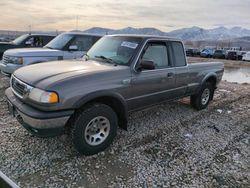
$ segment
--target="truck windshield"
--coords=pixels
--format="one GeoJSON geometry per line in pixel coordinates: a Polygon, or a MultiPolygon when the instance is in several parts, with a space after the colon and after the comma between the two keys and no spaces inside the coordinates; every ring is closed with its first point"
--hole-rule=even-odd
{"type": "Polygon", "coordinates": [[[61,34],[59,35],[51,41],[45,46],[43,47],[46,48],[55,49],[62,50],[74,36],[75,35],[69,34],[61,34]]]}
{"type": "Polygon", "coordinates": [[[19,45],[29,36],[27,35],[22,35],[20,36],[11,42],[14,44],[19,45]]]}
{"type": "Polygon", "coordinates": [[[120,65],[129,65],[130,60],[134,55],[140,44],[142,40],[141,38],[137,37],[116,36],[107,36],[102,38],[89,50],[87,54],[87,58],[94,59],[100,59],[108,63],[112,63],[120,65]]]}

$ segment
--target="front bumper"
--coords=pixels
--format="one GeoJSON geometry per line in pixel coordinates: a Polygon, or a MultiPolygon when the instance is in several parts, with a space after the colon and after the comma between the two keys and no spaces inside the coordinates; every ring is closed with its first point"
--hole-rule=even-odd
{"type": "Polygon", "coordinates": [[[3,74],[8,75],[13,74],[14,71],[22,67],[23,67],[23,65],[11,64],[12,63],[4,64],[1,60],[0,65],[0,69],[3,74]]]}
{"type": "Polygon", "coordinates": [[[24,103],[17,98],[9,87],[5,92],[7,99],[10,104],[14,109],[13,112],[14,116],[16,117],[19,123],[23,125],[24,129],[25,128],[33,134],[37,136],[43,137],[47,137],[54,136],[62,134],[65,126],[67,122],[70,117],[74,112],[73,110],[50,112],[46,112],[38,110],[24,103]]]}

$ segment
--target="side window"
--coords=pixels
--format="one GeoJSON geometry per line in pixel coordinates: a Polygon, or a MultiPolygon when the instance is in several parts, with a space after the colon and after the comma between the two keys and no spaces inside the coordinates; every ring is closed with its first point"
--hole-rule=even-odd
{"type": "Polygon", "coordinates": [[[181,42],[171,42],[172,46],[173,53],[175,61],[175,66],[178,67],[185,66],[186,64],[186,60],[184,52],[184,50],[183,46],[181,42]]]}
{"type": "Polygon", "coordinates": [[[93,44],[97,42],[101,37],[93,36],[93,42],[92,40],[93,44]]]}
{"type": "Polygon", "coordinates": [[[168,55],[168,52],[167,48],[166,43],[162,42],[149,42],[146,47],[145,52],[142,57],[142,60],[146,60],[153,61],[155,65],[155,68],[158,69],[168,67],[170,66],[168,55]]]}
{"type": "Polygon", "coordinates": [[[47,36],[43,36],[43,47],[45,45],[53,39],[53,37],[47,36]]]}
{"type": "Polygon", "coordinates": [[[27,38],[25,42],[25,46],[31,47],[30,46],[32,47],[34,43],[34,37],[31,37],[27,38]]]}
{"type": "Polygon", "coordinates": [[[25,43],[26,46],[35,47],[42,47],[43,45],[43,38],[38,36],[32,36],[34,37],[30,37],[25,43]]]}
{"type": "Polygon", "coordinates": [[[88,36],[78,36],[72,41],[71,45],[76,45],[78,47],[78,51],[88,51],[92,45],[92,37],[88,36]]]}
{"type": "Polygon", "coordinates": [[[44,42],[44,41],[43,37],[39,36],[35,36],[37,37],[34,37],[34,45],[32,46],[37,47],[42,47],[44,42]]]}

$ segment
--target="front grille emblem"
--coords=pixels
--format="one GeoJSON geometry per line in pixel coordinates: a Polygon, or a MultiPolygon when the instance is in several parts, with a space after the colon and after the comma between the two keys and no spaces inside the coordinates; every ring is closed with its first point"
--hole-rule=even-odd
{"type": "Polygon", "coordinates": [[[11,78],[11,86],[12,90],[16,96],[17,95],[20,98],[24,98],[28,97],[29,94],[33,87],[30,86],[14,77],[13,75],[11,78]]]}

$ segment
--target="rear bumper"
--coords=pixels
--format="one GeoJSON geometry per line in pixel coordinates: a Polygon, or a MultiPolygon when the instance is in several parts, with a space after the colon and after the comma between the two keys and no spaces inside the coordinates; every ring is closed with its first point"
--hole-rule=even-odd
{"type": "Polygon", "coordinates": [[[47,112],[41,111],[30,106],[24,103],[17,98],[9,87],[5,92],[5,94],[9,103],[13,106],[14,110],[14,115],[17,119],[19,123],[23,125],[24,129],[25,128],[33,134],[37,136],[43,137],[47,137],[54,136],[62,134],[65,126],[67,122],[70,117],[74,112],[73,110],[47,112]]]}
{"type": "Polygon", "coordinates": [[[1,62],[0,63],[0,69],[3,74],[11,75],[9,74],[11,74],[16,70],[22,67],[22,65],[12,64],[8,63],[10,64],[5,64],[1,62]]]}

